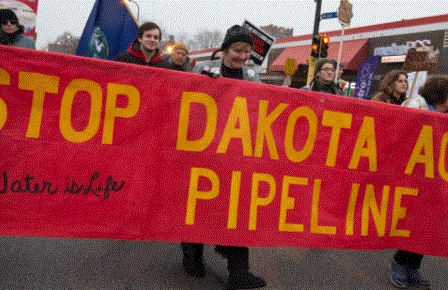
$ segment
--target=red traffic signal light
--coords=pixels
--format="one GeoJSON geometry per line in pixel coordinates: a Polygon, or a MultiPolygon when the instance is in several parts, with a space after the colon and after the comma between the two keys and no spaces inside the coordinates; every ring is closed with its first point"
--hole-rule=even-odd
{"type": "Polygon", "coordinates": [[[319,57],[324,58],[326,58],[328,54],[328,50],[330,39],[325,35],[323,36],[321,36],[321,41],[319,57]]]}

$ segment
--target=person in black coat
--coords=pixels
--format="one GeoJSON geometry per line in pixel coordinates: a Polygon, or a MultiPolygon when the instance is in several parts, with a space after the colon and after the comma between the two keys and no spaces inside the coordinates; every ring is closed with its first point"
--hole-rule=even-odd
{"type": "MultiPolygon", "coordinates": [[[[223,54],[222,60],[208,61],[198,64],[192,72],[205,74],[214,77],[221,76],[221,77],[260,82],[258,74],[255,70],[246,66],[245,63],[250,59],[253,42],[250,32],[245,28],[239,25],[235,25],[228,29],[221,47],[223,54]]],[[[227,260],[227,267],[229,274],[227,285],[227,289],[252,289],[266,286],[266,282],[260,277],[256,276],[249,271],[249,249],[245,247],[217,245],[214,250],[227,260]]],[[[205,266],[202,258],[204,245],[200,243],[195,243],[183,242],[181,246],[183,253],[183,267],[186,273],[194,277],[201,277],[205,275],[205,266]]]]}

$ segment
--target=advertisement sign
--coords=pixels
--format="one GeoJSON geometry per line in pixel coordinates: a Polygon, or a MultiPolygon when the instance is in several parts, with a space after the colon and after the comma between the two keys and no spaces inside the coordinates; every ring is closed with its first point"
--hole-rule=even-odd
{"type": "Polygon", "coordinates": [[[448,166],[447,158],[448,136],[448,117],[444,114],[358,99],[320,93],[244,81],[67,55],[16,48],[6,46],[0,50],[0,170],[0,235],[199,242],[218,245],[355,249],[400,249],[436,256],[448,256],[448,166]]]}
{"type": "Polygon", "coordinates": [[[35,33],[36,18],[37,14],[38,4],[38,0],[0,0],[0,9],[9,9],[13,10],[19,19],[19,23],[24,26],[24,35],[34,37],[35,33]]]}
{"type": "Polygon", "coordinates": [[[242,25],[251,32],[253,43],[253,48],[251,52],[252,58],[256,65],[261,65],[268,54],[271,47],[275,40],[274,38],[265,32],[249,22],[246,19],[242,25]]]}

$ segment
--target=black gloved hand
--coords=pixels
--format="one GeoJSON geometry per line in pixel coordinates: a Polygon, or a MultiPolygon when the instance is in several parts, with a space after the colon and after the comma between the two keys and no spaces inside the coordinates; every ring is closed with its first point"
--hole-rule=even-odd
{"type": "Polygon", "coordinates": [[[202,70],[201,74],[207,75],[213,78],[215,78],[219,77],[219,75],[215,73],[211,72],[207,70],[202,70]]]}

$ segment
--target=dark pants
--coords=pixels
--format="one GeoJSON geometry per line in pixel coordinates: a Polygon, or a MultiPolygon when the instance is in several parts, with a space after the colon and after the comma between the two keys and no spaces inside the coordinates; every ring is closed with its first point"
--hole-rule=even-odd
{"type": "Polygon", "coordinates": [[[424,255],[415,253],[402,250],[399,250],[395,253],[394,260],[398,263],[396,264],[405,265],[412,269],[419,269],[423,256],[424,255]]]}
{"type": "MultiPolygon", "coordinates": [[[[226,246],[216,245],[215,251],[221,255],[228,260],[228,268],[229,272],[232,271],[249,270],[249,252],[247,247],[226,246]]],[[[203,244],[195,243],[182,243],[182,248],[184,255],[189,255],[193,256],[197,259],[202,257],[203,249],[203,244]]]]}

